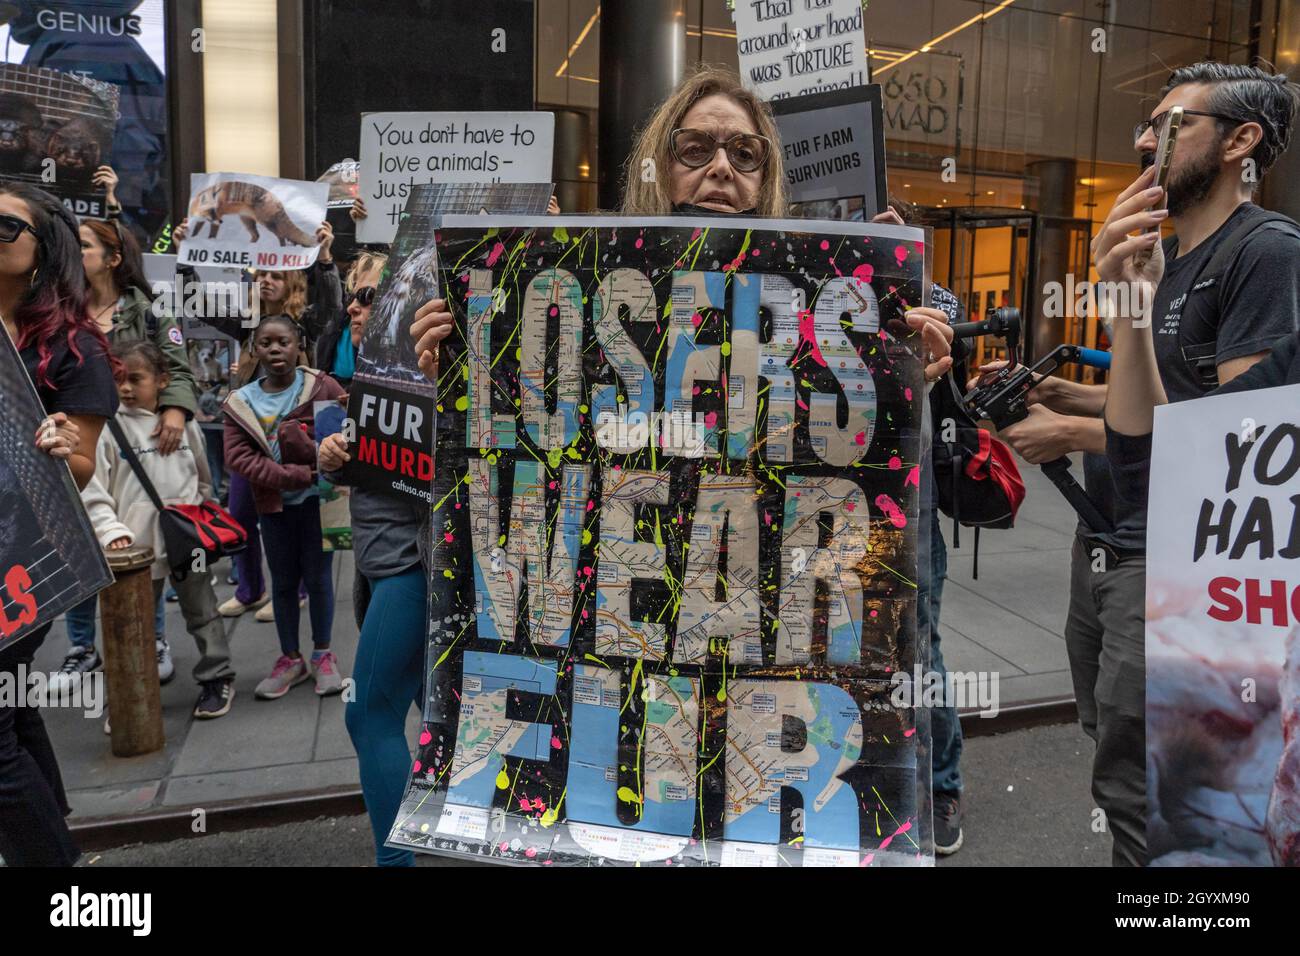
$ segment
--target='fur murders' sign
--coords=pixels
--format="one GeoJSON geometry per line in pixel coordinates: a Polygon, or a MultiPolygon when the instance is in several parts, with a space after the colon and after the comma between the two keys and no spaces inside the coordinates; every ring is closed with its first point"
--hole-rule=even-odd
{"type": "Polygon", "coordinates": [[[319,248],[314,233],[325,219],[329,185],[271,178],[250,174],[223,172],[191,175],[191,196],[187,210],[188,232],[177,253],[180,264],[287,271],[309,268],[316,260],[319,248]]]}

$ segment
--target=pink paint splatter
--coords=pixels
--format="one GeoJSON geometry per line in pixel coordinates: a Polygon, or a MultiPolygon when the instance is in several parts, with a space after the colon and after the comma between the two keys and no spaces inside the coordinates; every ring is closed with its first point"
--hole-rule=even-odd
{"type": "Polygon", "coordinates": [[[425,729],[421,734],[419,738],[419,744],[422,746],[426,746],[432,741],[432,736],[429,730],[425,729]]]}
{"type": "Polygon", "coordinates": [[[882,493],[875,500],[877,506],[886,516],[896,529],[906,527],[907,523],[906,516],[890,496],[882,493]]]}
{"type": "Polygon", "coordinates": [[[870,864],[874,857],[874,853],[869,853],[865,855],[860,864],[860,867],[865,867],[870,864]]]}
{"type": "MultiPolygon", "coordinates": [[[[535,857],[537,853],[536,849],[532,847],[528,847],[524,852],[524,854],[527,858],[531,859],[535,857]]],[[[638,244],[640,241],[638,239],[638,244]]]]}
{"type": "Polygon", "coordinates": [[[863,283],[870,283],[874,274],[874,268],[870,263],[865,263],[856,267],[853,271],[852,276],[856,279],[863,283]]]}
{"type": "Polygon", "coordinates": [[[904,483],[904,487],[911,485],[915,486],[919,488],[919,465],[915,465],[910,471],[904,483]]]}
{"type": "Polygon", "coordinates": [[[829,249],[829,242],[826,240],[822,240],[820,244],[820,249],[824,251],[829,249]]]}
{"type": "Polygon", "coordinates": [[[905,245],[901,244],[895,247],[894,254],[897,262],[901,266],[908,256],[908,251],[905,245]]]}
{"type": "Polygon", "coordinates": [[[882,850],[886,848],[894,838],[909,831],[912,827],[912,822],[908,821],[896,829],[894,833],[884,839],[878,848],[882,850]]]}
{"type": "Polygon", "coordinates": [[[891,456],[888,463],[889,470],[897,470],[901,469],[902,465],[901,459],[897,456],[891,456]]]}
{"type": "Polygon", "coordinates": [[[705,416],[705,421],[706,427],[711,428],[716,427],[717,421],[717,413],[714,411],[710,411],[705,416]]]}
{"type": "Polygon", "coordinates": [[[488,267],[493,267],[505,250],[504,244],[498,241],[494,245],[486,261],[488,267]]]}
{"type": "Polygon", "coordinates": [[[907,738],[911,736],[916,732],[916,728],[912,728],[904,731],[904,737],[907,738]]]}
{"type": "Polygon", "coordinates": [[[417,760],[413,763],[412,773],[419,773],[422,767],[421,761],[417,760]]]}
{"type": "Polygon", "coordinates": [[[590,577],[593,573],[593,569],[589,566],[583,566],[583,572],[585,576],[590,577]]]}
{"type": "Polygon", "coordinates": [[[691,319],[692,325],[698,328],[702,324],[703,318],[701,314],[697,311],[692,315],[691,319]]]}
{"type": "Polygon", "coordinates": [[[854,436],[854,442],[860,446],[865,446],[866,440],[865,431],[861,431],[854,436]]]}
{"type": "Polygon", "coordinates": [[[642,248],[644,243],[642,238],[638,237],[634,243],[635,248],[640,249],[642,248]]]}
{"type": "Polygon", "coordinates": [[[913,390],[908,386],[905,390],[905,398],[910,401],[913,397],[913,390]]]}
{"type": "Polygon", "coordinates": [[[809,343],[812,359],[823,367],[827,367],[827,363],[822,354],[816,338],[816,333],[813,315],[810,310],[804,310],[799,313],[799,333],[801,341],[809,343]]]}
{"type": "Polygon", "coordinates": [[[557,750],[562,748],[562,742],[559,737],[553,735],[551,739],[551,744],[552,748],[557,750]]]}
{"type": "Polygon", "coordinates": [[[454,536],[452,532],[445,532],[444,536],[444,540],[449,543],[454,540],[454,536]]]}

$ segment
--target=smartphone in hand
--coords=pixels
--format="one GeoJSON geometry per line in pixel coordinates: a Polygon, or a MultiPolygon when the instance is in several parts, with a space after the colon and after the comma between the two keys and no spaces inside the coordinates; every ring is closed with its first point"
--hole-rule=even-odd
{"type": "MultiPolygon", "coordinates": [[[[1154,184],[1165,190],[1157,204],[1152,208],[1163,208],[1167,202],[1167,186],[1175,144],[1184,113],[1184,107],[1176,106],[1170,109],[1165,119],[1158,143],[1154,164],[1157,170],[1154,184]]],[[[1139,267],[1149,259],[1151,254],[1150,249],[1136,254],[1134,260],[1139,267]]],[[[1144,229],[1144,233],[1158,232],[1160,227],[1156,225],[1144,229]]]]}

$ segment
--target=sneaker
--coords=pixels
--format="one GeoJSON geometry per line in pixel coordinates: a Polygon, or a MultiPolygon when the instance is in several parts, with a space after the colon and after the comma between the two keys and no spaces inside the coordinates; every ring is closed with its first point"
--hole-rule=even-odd
{"type": "Polygon", "coordinates": [[[342,693],[342,678],[339,671],[337,658],[332,651],[328,651],[318,657],[313,655],[308,669],[315,680],[315,693],[320,696],[342,693]]]}
{"type": "Polygon", "coordinates": [[[953,854],[961,848],[963,841],[961,796],[955,793],[935,793],[933,797],[933,812],[935,851],[937,855],[944,856],[953,854]]]}
{"type": "Polygon", "coordinates": [[[302,658],[292,659],[283,654],[276,662],[270,675],[258,684],[255,690],[255,696],[262,699],[277,699],[287,693],[289,689],[309,678],[306,661],[302,658]]]}
{"type": "Polygon", "coordinates": [[[80,685],[82,677],[99,669],[102,665],[102,659],[93,646],[84,648],[76,647],[66,655],[59,671],[51,677],[48,687],[50,696],[63,694],[80,685]]]}
{"type": "Polygon", "coordinates": [[[165,638],[156,638],[156,650],[160,684],[166,684],[174,677],[175,671],[174,663],[171,656],[169,645],[165,638]]]}
{"type": "Polygon", "coordinates": [[[193,712],[194,717],[198,719],[213,719],[223,716],[229,712],[235,693],[232,677],[201,682],[200,693],[193,712]]]}
{"type": "Polygon", "coordinates": [[[269,593],[264,593],[260,598],[250,604],[245,604],[233,596],[218,607],[218,612],[223,616],[236,617],[241,615],[249,610],[263,608],[270,600],[269,593]]]}
{"type": "Polygon", "coordinates": [[[171,585],[168,585],[165,594],[165,601],[171,603],[177,603],[179,600],[179,595],[171,585]]]}
{"type": "Polygon", "coordinates": [[[259,608],[255,615],[255,620],[264,623],[273,623],[275,619],[273,605],[268,603],[259,608]]]}

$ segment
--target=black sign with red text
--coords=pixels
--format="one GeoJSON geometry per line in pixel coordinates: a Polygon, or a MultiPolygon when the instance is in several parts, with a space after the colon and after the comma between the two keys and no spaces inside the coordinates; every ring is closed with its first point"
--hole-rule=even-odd
{"type": "Polygon", "coordinates": [[[112,582],[112,577],[66,464],[37,450],[33,439],[46,413],[17,352],[7,334],[0,334],[0,651],[112,582]]]}

